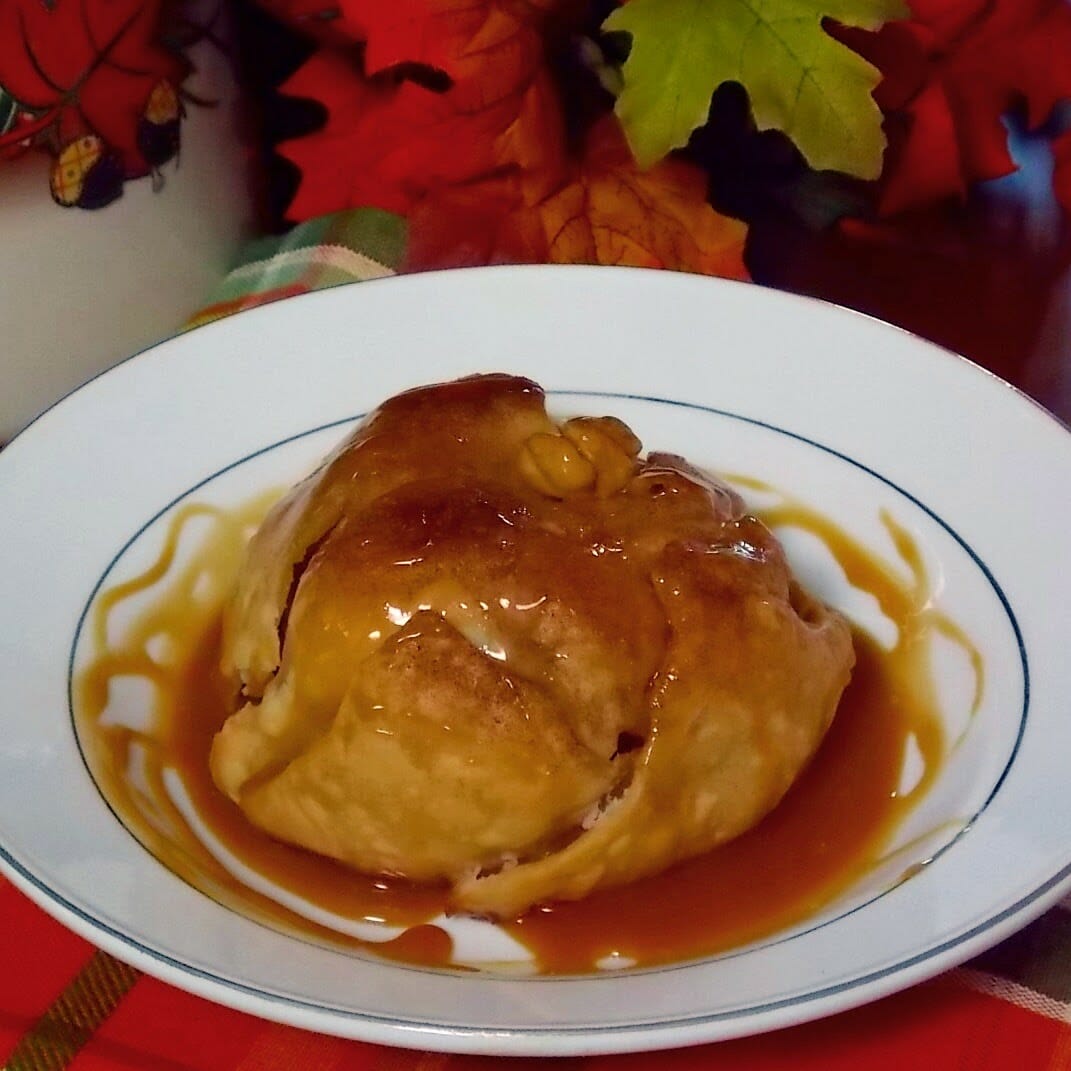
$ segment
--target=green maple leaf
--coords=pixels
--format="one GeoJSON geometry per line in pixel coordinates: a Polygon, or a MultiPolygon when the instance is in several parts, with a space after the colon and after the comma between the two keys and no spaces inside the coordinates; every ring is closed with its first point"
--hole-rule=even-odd
{"type": "Polygon", "coordinates": [[[672,149],[685,145],[692,131],[706,121],[711,94],[722,82],[737,81],[747,89],[758,129],[777,128],[790,136],[813,168],[837,170],[870,180],[880,175],[885,139],[881,128],[882,116],[871,95],[881,74],[861,57],[829,36],[822,27],[824,17],[869,30],[908,14],[900,0],[630,0],[606,19],[605,30],[628,32],[633,42],[623,70],[624,84],[615,107],[638,163],[649,167],[672,149]]]}

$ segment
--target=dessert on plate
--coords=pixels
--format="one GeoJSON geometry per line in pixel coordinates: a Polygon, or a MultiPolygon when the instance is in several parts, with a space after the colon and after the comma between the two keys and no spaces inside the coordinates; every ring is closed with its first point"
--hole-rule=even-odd
{"type": "Polygon", "coordinates": [[[730,489],[675,455],[648,453],[624,423],[609,417],[552,421],[539,386],[516,376],[484,375],[409,391],[387,401],[271,512],[252,539],[225,617],[222,662],[241,699],[211,746],[211,775],[253,823],[275,837],[366,871],[448,884],[454,910],[505,917],[551,899],[577,899],[597,888],[625,883],[711,849],[750,828],[777,804],[816,750],[831,722],[855,661],[849,625],[795,582],[777,540],[730,489]]]}

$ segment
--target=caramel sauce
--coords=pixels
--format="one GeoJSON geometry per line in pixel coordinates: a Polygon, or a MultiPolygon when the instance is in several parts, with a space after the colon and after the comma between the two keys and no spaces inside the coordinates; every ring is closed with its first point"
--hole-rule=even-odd
{"type": "MultiPolygon", "coordinates": [[[[443,891],[354,873],[327,859],[271,839],[253,827],[237,806],[216,788],[209,774],[208,754],[212,739],[235,704],[219,669],[222,606],[244,544],[277,495],[273,494],[233,512],[192,504],[176,512],[157,562],[142,574],[105,592],[95,605],[91,624],[98,654],[78,678],[76,715],[81,739],[102,792],[135,835],[185,881],[259,918],[333,942],[345,937],[297,915],[235,877],[196,835],[165,784],[165,770],[177,771],[194,810],[215,838],[252,870],[290,892],[346,919],[382,921],[409,930],[439,913],[444,900],[443,891]],[[117,647],[108,644],[108,618],[122,601],[156,586],[172,568],[185,529],[198,517],[210,517],[214,527],[162,598],[151,601],[117,647]],[[111,686],[124,677],[138,677],[152,685],[156,710],[149,730],[108,723],[106,716],[111,686]],[[144,755],[141,786],[130,773],[135,748],[144,755]],[[150,655],[152,638],[166,636],[169,648],[163,656],[150,655]],[[199,584],[208,592],[202,599],[192,597],[199,584]]],[[[401,942],[407,960],[440,962],[443,942],[416,935],[401,942]]]]}
{"type": "MultiPolygon", "coordinates": [[[[94,654],[77,681],[77,722],[81,741],[102,792],[135,835],[163,862],[198,889],[252,917],[313,940],[369,950],[384,958],[430,966],[453,966],[451,938],[431,921],[443,913],[447,890],[362,873],[272,839],[252,826],[209,776],[208,753],[212,738],[235,705],[219,671],[221,609],[249,534],[267,511],[267,496],[237,511],[190,504],[174,514],[159,559],[141,575],[109,589],[96,601],[91,622],[94,654]],[[110,691],[122,677],[149,683],[155,703],[149,725],[122,725],[108,715],[110,691]],[[174,569],[181,541],[195,518],[207,519],[213,527],[180,570],[174,569]],[[118,639],[110,637],[109,619],[126,599],[152,595],[118,639]],[[387,943],[364,940],[360,924],[397,926],[399,934],[387,943]],[[315,909],[358,924],[344,933],[315,909]],[[278,890],[302,900],[313,910],[290,910],[278,890]],[[176,774],[189,801],[183,806],[173,790],[176,774]],[[276,886],[267,892],[249,877],[256,875],[276,886]]],[[[929,663],[929,639],[938,632],[962,646],[975,669],[975,709],[983,688],[982,658],[961,629],[931,605],[929,584],[918,547],[889,515],[882,518],[911,577],[909,581],[819,513],[782,499],[783,504],[760,513],[767,525],[800,527],[823,540],[856,588],[872,594],[899,634],[889,651],[856,628],[857,667],[820,751],[778,807],[750,832],[702,857],[624,887],[595,892],[582,901],[537,907],[500,927],[533,952],[539,972],[588,973],[607,957],[624,966],[647,966],[708,955],[769,935],[812,916],[879,861],[894,829],[936,777],[946,751],[929,663]],[[913,739],[922,759],[923,775],[907,793],[899,791],[905,754],[913,739]]]]}
{"type": "MultiPolygon", "coordinates": [[[[798,503],[788,503],[757,512],[770,528],[798,527],[822,539],[854,587],[871,594],[899,632],[896,645],[887,652],[859,628],[852,629],[857,661],[833,723],[815,757],[779,805],[757,827],[708,854],[622,888],[594,892],[582,901],[540,907],[510,924],[511,931],[532,950],[547,973],[575,972],[608,956],[651,966],[716,953],[768,936],[811,917],[879,861],[892,832],[936,778],[946,749],[929,662],[929,636],[934,629],[962,645],[976,674],[971,713],[980,705],[985,671],[980,653],[958,625],[930,605],[929,583],[919,550],[907,531],[885,513],[881,518],[912,578],[909,583],[824,516],[798,503]],[[922,759],[922,775],[906,794],[899,789],[905,751],[913,737],[922,759]]],[[[771,487],[735,476],[732,482],[768,492],[771,487]]]]}

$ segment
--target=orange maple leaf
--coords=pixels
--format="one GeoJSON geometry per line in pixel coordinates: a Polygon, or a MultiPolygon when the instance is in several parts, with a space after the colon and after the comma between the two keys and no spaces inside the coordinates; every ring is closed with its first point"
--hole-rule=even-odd
{"type": "Polygon", "coordinates": [[[573,183],[538,205],[548,243],[548,259],[556,263],[578,262],[667,268],[746,279],[743,251],[747,228],[742,222],[718,214],[706,201],[707,178],[699,168],[682,160],[669,159],[648,170],[641,170],[635,163],[616,118],[607,115],[591,131],[584,160],[573,183]]]}
{"type": "Polygon", "coordinates": [[[409,268],[415,269],[504,262],[586,263],[664,268],[747,279],[743,258],[746,225],[717,213],[706,201],[706,178],[698,168],[682,160],[670,159],[645,172],[637,167],[615,118],[609,114],[590,130],[583,159],[576,164],[569,182],[536,203],[528,203],[517,183],[504,179],[448,191],[423,202],[410,218],[409,268]]]}

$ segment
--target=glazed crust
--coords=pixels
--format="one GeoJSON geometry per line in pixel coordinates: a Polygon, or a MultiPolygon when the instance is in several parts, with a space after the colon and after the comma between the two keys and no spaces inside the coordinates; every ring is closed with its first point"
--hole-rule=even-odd
{"type": "Polygon", "coordinates": [[[634,880],[709,849],[751,827],[776,804],[822,741],[855,658],[846,622],[795,585],[778,541],[727,488],[669,454],[638,457],[639,442],[617,421],[571,421],[558,429],[545,413],[543,392],[529,380],[487,375],[410,392],[389,401],[276,507],[253,538],[225,620],[223,666],[245,696],[212,745],[212,775],[254,823],[275,836],[365,870],[449,883],[457,910],[511,916],[537,902],[583,896],[595,888],[634,880]]]}

